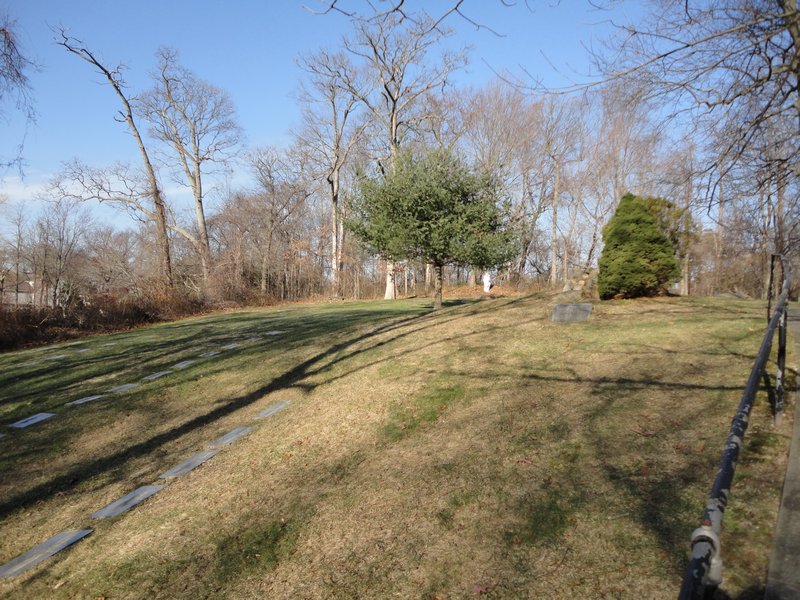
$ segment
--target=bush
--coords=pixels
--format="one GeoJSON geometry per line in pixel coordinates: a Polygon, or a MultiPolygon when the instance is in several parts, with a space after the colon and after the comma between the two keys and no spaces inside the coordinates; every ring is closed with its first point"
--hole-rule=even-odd
{"type": "Polygon", "coordinates": [[[680,274],[673,244],[660,230],[655,218],[641,199],[631,194],[626,194],[622,199],[613,217],[603,229],[604,249],[599,262],[598,286],[601,299],[617,297],[629,298],[656,295],[664,292],[666,285],[676,280],[680,274]]]}
{"type": "Polygon", "coordinates": [[[0,306],[0,351],[12,350],[21,347],[49,343],[83,336],[87,334],[123,330],[150,323],[172,320],[204,311],[208,307],[198,298],[175,291],[171,293],[154,293],[143,296],[124,296],[119,298],[109,295],[98,295],[85,302],[74,303],[67,307],[13,306],[0,306]]]}

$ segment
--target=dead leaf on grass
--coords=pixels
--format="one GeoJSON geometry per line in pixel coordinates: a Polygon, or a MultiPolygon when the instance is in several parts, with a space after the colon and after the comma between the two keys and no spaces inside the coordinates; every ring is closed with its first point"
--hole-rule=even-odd
{"type": "Polygon", "coordinates": [[[656,431],[655,430],[647,429],[632,429],[633,432],[645,437],[649,437],[655,435],[656,431]]]}
{"type": "Polygon", "coordinates": [[[494,589],[498,585],[495,583],[487,583],[485,584],[477,584],[474,586],[472,591],[473,595],[482,595],[494,589]]]}

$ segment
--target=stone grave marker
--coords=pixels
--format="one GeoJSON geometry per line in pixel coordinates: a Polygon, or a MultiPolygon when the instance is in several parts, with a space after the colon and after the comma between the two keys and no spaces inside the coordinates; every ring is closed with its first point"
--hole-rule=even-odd
{"type": "Polygon", "coordinates": [[[279,330],[274,330],[266,332],[265,331],[265,335],[272,336],[276,336],[285,333],[285,331],[279,330]]]}
{"type": "Polygon", "coordinates": [[[96,394],[88,396],[66,403],[67,406],[72,405],[78,405],[86,403],[97,400],[104,397],[106,394],[96,394]]]}
{"type": "Polygon", "coordinates": [[[36,546],[27,552],[0,566],[0,577],[7,578],[13,577],[36,565],[60,551],[92,533],[92,529],[64,531],[56,535],[36,546]]]}
{"type": "Polygon", "coordinates": [[[186,360],[181,362],[180,362],[172,366],[171,369],[178,370],[182,370],[188,367],[196,362],[195,360],[186,360]]]}
{"type": "Polygon", "coordinates": [[[273,415],[279,412],[287,407],[291,403],[288,401],[280,401],[276,403],[257,413],[256,418],[259,419],[265,418],[273,415]]]}
{"type": "Polygon", "coordinates": [[[252,429],[252,427],[246,426],[242,426],[232,430],[209,444],[209,448],[217,448],[228,445],[249,433],[252,429]]]}
{"type": "Polygon", "coordinates": [[[129,383],[113,387],[106,391],[110,393],[123,392],[138,387],[139,383],[129,383]]]}
{"type": "Polygon", "coordinates": [[[592,311],[593,304],[589,303],[577,303],[575,304],[556,304],[553,306],[552,321],[557,322],[571,323],[578,322],[587,321],[592,311]]]}
{"type": "Polygon", "coordinates": [[[45,357],[44,360],[60,360],[67,357],[67,355],[63,354],[58,354],[60,355],[48,356],[50,357],[45,357]]]}
{"type": "Polygon", "coordinates": [[[209,450],[199,452],[193,455],[172,468],[159,475],[159,478],[164,479],[179,477],[192,470],[216,455],[217,450],[209,450]]]}
{"type": "Polygon", "coordinates": [[[53,413],[42,412],[44,413],[38,413],[9,425],[11,427],[19,429],[25,428],[29,426],[43,421],[56,415],[53,413]]]}
{"type": "Polygon", "coordinates": [[[166,370],[167,371],[162,371],[155,373],[142,377],[142,380],[151,381],[157,379],[166,375],[170,374],[172,371],[166,370]]]}
{"type": "Polygon", "coordinates": [[[241,347],[240,346],[240,344],[236,343],[231,343],[223,346],[222,347],[223,350],[229,350],[233,349],[241,347]]]}
{"type": "Polygon", "coordinates": [[[199,355],[199,357],[204,358],[212,357],[220,354],[220,351],[209,351],[199,355]]]}
{"type": "Polygon", "coordinates": [[[150,485],[140,487],[92,514],[91,518],[97,520],[116,516],[126,511],[142,502],[162,489],[164,485],[150,485]]]}

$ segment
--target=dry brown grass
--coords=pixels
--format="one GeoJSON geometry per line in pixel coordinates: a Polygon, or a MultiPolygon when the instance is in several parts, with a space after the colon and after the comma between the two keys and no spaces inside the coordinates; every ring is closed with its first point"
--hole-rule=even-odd
{"type": "MultiPolygon", "coordinates": [[[[674,598],[679,587],[690,533],[699,519],[731,418],[764,327],[761,306],[746,301],[665,299],[597,304],[590,323],[565,325],[549,322],[549,305],[541,296],[452,304],[438,314],[413,315],[419,304],[398,304],[396,319],[414,317],[368,336],[378,326],[356,320],[348,327],[307,337],[302,342],[246,353],[230,365],[141,397],[124,418],[112,411],[87,435],[66,439],[63,453],[49,465],[22,462],[39,485],[76,463],[133,447],[249,394],[258,396],[217,419],[147,448],[67,489],[66,495],[23,504],[1,522],[0,562],[63,529],[87,523],[87,515],[137,485],[152,482],[158,473],[220,433],[243,423],[274,401],[291,400],[290,408],[257,425],[254,432],[131,512],[97,525],[93,536],[27,574],[0,585],[0,593],[19,598],[207,598],[674,598]]],[[[763,583],[787,446],[785,431],[772,431],[766,401],[759,399],[725,524],[726,592],[734,597],[757,590],[763,583]]],[[[283,316],[299,325],[353,307],[346,303],[327,307],[300,307],[283,316]]]]}

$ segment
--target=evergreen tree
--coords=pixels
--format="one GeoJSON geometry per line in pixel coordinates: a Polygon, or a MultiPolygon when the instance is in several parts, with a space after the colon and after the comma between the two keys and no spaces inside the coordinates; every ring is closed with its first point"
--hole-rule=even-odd
{"type": "Polygon", "coordinates": [[[379,179],[364,179],[352,204],[349,227],[374,252],[384,257],[416,259],[433,264],[435,276],[434,310],[441,307],[442,270],[446,264],[462,264],[487,269],[507,261],[513,251],[513,235],[508,223],[507,208],[500,200],[497,185],[489,176],[472,174],[453,154],[439,150],[429,152],[418,158],[409,153],[400,154],[387,174],[379,179]]]}
{"type": "Polygon", "coordinates": [[[662,292],[667,284],[677,279],[680,275],[674,245],[662,232],[648,205],[642,199],[627,193],[621,200],[613,217],[603,229],[604,249],[599,262],[598,285],[601,299],[608,299],[618,295],[627,298],[656,295],[662,292]]]}

